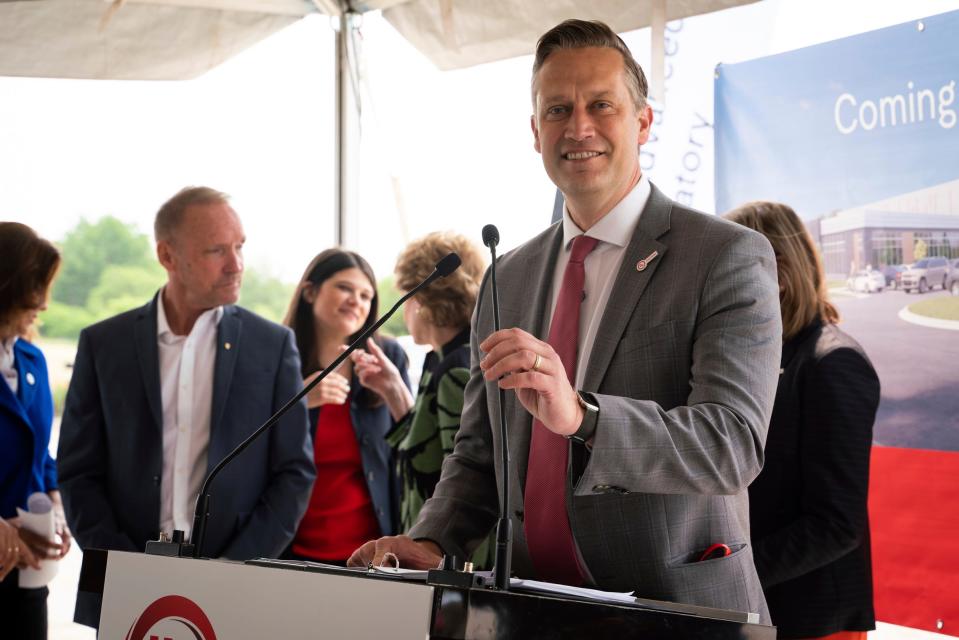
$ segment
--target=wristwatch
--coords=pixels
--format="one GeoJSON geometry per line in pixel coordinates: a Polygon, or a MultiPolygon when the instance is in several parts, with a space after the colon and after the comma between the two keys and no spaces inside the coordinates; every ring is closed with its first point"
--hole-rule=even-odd
{"type": "Polygon", "coordinates": [[[588,441],[592,439],[597,427],[599,412],[599,407],[592,395],[581,391],[577,391],[577,398],[579,405],[584,409],[584,417],[578,429],[575,433],[566,436],[566,438],[580,444],[586,445],[588,441]]]}

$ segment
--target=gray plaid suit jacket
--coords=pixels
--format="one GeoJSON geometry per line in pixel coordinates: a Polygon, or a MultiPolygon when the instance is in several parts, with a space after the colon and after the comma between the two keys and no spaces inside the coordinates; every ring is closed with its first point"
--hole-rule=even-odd
{"type": "MultiPolygon", "coordinates": [[[[596,397],[601,413],[585,471],[567,493],[571,527],[583,558],[598,588],[636,592],[636,596],[757,613],[765,624],[770,621],[750,550],[747,487],[762,468],[764,444],[777,384],[781,344],[781,325],[775,257],[766,239],[746,228],[681,207],[653,188],[615,281],[592,352],[581,356],[588,359],[583,389],[596,397]],[[728,557],[697,562],[701,552],[718,541],[734,549],[728,557]],[[655,251],[659,254],[640,272],[635,264],[655,251]]],[[[447,552],[463,558],[482,540],[498,517],[500,443],[496,385],[485,382],[478,367],[479,345],[493,330],[491,299],[484,281],[472,320],[472,373],[453,453],[445,461],[440,481],[409,535],[433,540],[447,552]]],[[[560,222],[500,259],[497,270],[503,327],[519,327],[542,339],[548,334],[551,279],[563,237],[560,222]]],[[[505,404],[509,430],[512,517],[514,526],[513,567],[517,576],[534,576],[522,527],[522,508],[532,417],[508,391],[505,404]]]]}

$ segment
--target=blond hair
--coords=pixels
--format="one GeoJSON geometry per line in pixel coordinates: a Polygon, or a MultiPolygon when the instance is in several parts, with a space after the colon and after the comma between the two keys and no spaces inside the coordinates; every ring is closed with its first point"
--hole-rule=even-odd
{"type": "Polygon", "coordinates": [[[744,204],[726,213],[725,218],[761,233],[768,239],[776,255],[780,294],[780,301],[784,339],[792,338],[812,322],[817,319],[824,323],[838,323],[839,313],[829,300],[823,263],[810,234],[797,214],[788,205],[772,202],[756,201],[744,204]]]}
{"type": "Polygon", "coordinates": [[[483,255],[475,244],[463,236],[450,232],[434,232],[410,243],[399,256],[394,270],[396,277],[396,286],[403,291],[409,291],[434,271],[436,263],[451,252],[457,253],[461,260],[461,267],[448,276],[436,281],[415,296],[422,306],[420,313],[424,320],[438,327],[462,328],[468,326],[485,267],[483,255]]]}

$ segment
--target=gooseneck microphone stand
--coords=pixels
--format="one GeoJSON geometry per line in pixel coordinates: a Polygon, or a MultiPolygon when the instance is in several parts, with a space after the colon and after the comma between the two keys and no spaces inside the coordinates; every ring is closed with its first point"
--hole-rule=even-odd
{"type": "MultiPolygon", "coordinates": [[[[507,421],[505,413],[505,389],[498,388],[501,447],[501,469],[503,481],[500,518],[497,524],[493,575],[495,588],[499,590],[508,590],[511,570],[512,540],[512,522],[510,516],[510,463],[507,421]]],[[[491,255],[490,273],[494,331],[500,331],[500,318],[496,271],[496,247],[499,241],[499,233],[495,225],[489,224],[482,229],[483,242],[490,249],[491,255]]]]}
{"type": "Polygon", "coordinates": [[[218,473],[276,423],[320,382],[339,366],[352,352],[366,341],[368,337],[387,321],[404,302],[437,279],[448,276],[460,266],[461,261],[457,253],[450,253],[438,262],[433,272],[422,282],[403,296],[399,300],[392,308],[362,334],[309,384],[298,393],[216,465],[207,476],[202,486],[197,499],[191,538],[192,552],[193,557],[199,558],[204,540],[207,519],[210,515],[210,488],[218,473]]]}

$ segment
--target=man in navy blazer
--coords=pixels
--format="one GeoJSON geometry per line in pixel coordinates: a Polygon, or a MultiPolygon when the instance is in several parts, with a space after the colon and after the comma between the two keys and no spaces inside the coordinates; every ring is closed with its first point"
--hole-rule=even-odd
{"type": "MultiPolygon", "coordinates": [[[[168,272],[168,282],[148,304],[88,327],[82,332],[63,417],[58,453],[58,473],[68,521],[81,547],[143,552],[146,542],[174,529],[188,529],[199,484],[211,468],[301,389],[300,362],[292,332],[236,305],[243,266],[243,229],[225,194],[203,187],[184,189],[160,209],[155,224],[158,259],[168,272]]],[[[201,555],[239,560],[275,556],[288,545],[305,510],[315,475],[304,404],[300,403],[217,477],[211,488],[211,514],[201,555]]],[[[99,617],[98,604],[85,592],[78,593],[76,621],[96,626],[99,617]]]]}

